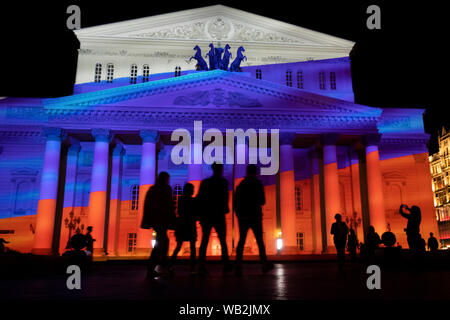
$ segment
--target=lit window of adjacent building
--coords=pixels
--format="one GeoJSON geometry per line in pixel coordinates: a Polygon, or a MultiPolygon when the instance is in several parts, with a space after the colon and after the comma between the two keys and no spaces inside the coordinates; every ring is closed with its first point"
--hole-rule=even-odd
{"type": "Polygon", "coordinates": [[[336,77],[335,72],[330,72],[330,86],[331,90],[336,90],[336,77]]]}
{"type": "Polygon", "coordinates": [[[137,213],[137,212],[139,208],[139,185],[133,185],[131,186],[130,195],[130,213],[137,213]]]}
{"type": "Polygon", "coordinates": [[[287,70],[286,73],[286,85],[290,87],[292,87],[292,72],[291,70],[287,70]]]}
{"type": "Polygon", "coordinates": [[[144,66],[143,64],[143,73],[142,82],[148,82],[149,80],[149,67],[146,63],[144,66]]]}
{"type": "Polygon", "coordinates": [[[181,68],[180,66],[176,66],[175,69],[175,77],[181,76],[181,68]]]}
{"type": "Polygon", "coordinates": [[[108,83],[112,83],[113,82],[114,74],[114,64],[110,63],[108,63],[107,66],[107,81],[108,83]]]}
{"type": "Polygon", "coordinates": [[[304,233],[302,232],[297,232],[297,245],[300,251],[303,251],[304,249],[304,233]]]}
{"type": "Polygon", "coordinates": [[[323,72],[319,72],[319,86],[320,90],[325,90],[325,73],[323,72]]]}
{"type": "Polygon", "coordinates": [[[302,209],[302,199],[301,188],[299,187],[295,187],[295,201],[296,211],[301,211],[302,209]]]}
{"type": "Polygon", "coordinates": [[[131,66],[130,77],[130,83],[132,84],[136,84],[137,80],[137,66],[136,64],[132,64],[131,66]]]}
{"type": "Polygon", "coordinates": [[[99,82],[101,81],[102,65],[101,63],[96,63],[95,68],[95,73],[94,80],[95,82],[99,82]]]}
{"type": "Polygon", "coordinates": [[[262,79],[262,74],[261,69],[256,69],[256,78],[258,79],[262,79]]]}
{"type": "Polygon", "coordinates": [[[136,248],[136,244],[137,234],[135,233],[128,233],[127,236],[127,252],[130,253],[134,253],[136,248]]]}
{"type": "Polygon", "coordinates": [[[303,72],[301,71],[297,71],[297,88],[302,89],[303,89],[303,72]]]}

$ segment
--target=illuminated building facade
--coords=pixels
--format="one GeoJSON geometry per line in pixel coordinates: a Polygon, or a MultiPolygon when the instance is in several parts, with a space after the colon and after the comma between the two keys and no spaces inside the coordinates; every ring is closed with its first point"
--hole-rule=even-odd
{"type": "MultiPolygon", "coordinates": [[[[395,233],[400,244],[406,247],[405,220],[397,213],[400,203],[420,205],[423,214],[422,233],[437,232],[426,144],[429,138],[423,131],[422,109],[380,109],[354,103],[349,57],[352,42],[223,6],[214,6],[82,29],[75,32],[80,42],[76,82],[73,95],[52,99],[8,98],[0,100],[0,229],[12,249],[41,254],[64,252],[69,238],[78,228],[84,231],[88,225],[94,226],[95,254],[99,256],[119,257],[148,255],[153,233],[139,228],[144,196],[159,171],[170,172],[175,201],[180,196],[183,185],[190,181],[198,188],[200,181],[211,174],[208,164],[175,165],[170,156],[174,143],[170,134],[177,128],[193,129],[194,121],[202,121],[203,129],[216,128],[223,132],[229,128],[279,129],[279,173],[261,177],[265,186],[267,202],[263,210],[264,237],[269,255],[277,253],[277,243],[282,244],[281,253],[323,253],[333,246],[329,230],[335,214],[339,212],[362,240],[368,226],[373,225],[380,234],[389,229],[395,233]],[[248,60],[241,63],[241,72],[214,71],[196,71],[193,48],[197,44],[206,55],[210,42],[219,47],[229,43],[233,56],[239,46],[243,46],[248,60]]],[[[229,180],[231,208],[233,189],[244,177],[245,165],[225,164],[224,176],[229,180]]],[[[239,233],[236,219],[227,214],[229,249],[236,247],[239,233]]],[[[208,253],[212,255],[221,253],[218,240],[213,232],[208,253]]],[[[257,254],[256,241],[250,236],[244,253],[257,254]]],[[[235,150],[246,150],[246,146],[236,146],[235,150]]]]}
{"type": "Polygon", "coordinates": [[[434,192],[434,203],[436,211],[436,216],[438,223],[440,239],[442,244],[448,245],[450,241],[450,178],[449,174],[450,170],[450,132],[447,131],[446,128],[442,128],[441,133],[438,138],[439,148],[439,152],[436,153],[429,157],[432,181],[432,188],[434,192]]]}

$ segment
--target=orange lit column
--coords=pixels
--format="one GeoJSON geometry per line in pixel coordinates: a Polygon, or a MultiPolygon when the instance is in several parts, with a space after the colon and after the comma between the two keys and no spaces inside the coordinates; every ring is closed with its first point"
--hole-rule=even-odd
{"type": "Polygon", "coordinates": [[[112,159],[111,180],[110,208],[109,212],[108,235],[108,240],[107,247],[108,255],[117,255],[117,244],[119,233],[119,226],[121,198],[121,187],[123,163],[123,156],[125,153],[125,149],[122,144],[118,143],[115,147],[113,153],[112,159]]]}
{"type": "Polygon", "coordinates": [[[138,210],[139,214],[138,218],[136,250],[135,254],[144,256],[149,254],[151,246],[152,234],[152,229],[142,229],[140,228],[142,220],[145,199],[148,189],[155,183],[156,167],[156,144],[159,139],[159,135],[158,131],[152,130],[143,130],[139,133],[143,141],[141,157],[140,179],[139,196],[139,205],[138,210]]]}
{"type": "Polygon", "coordinates": [[[295,199],[295,187],[294,164],[294,157],[292,144],[295,138],[295,133],[280,133],[280,200],[281,222],[281,228],[283,243],[282,253],[298,253],[299,251],[296,239],[296,222],[295,199]]]}
{"type": "Polygon", "coordinates": [[[44,128],[43,134],[47,137],[45,150],[43,167],[41,175],[40,195],[38,205],[36,223],[34,245],[32,251],[35,254],[44,254],[48,255],[53,253],[52,247],[55,221],[55,216],[58,188],[59,170],[61,146],[61,142],[65,137],[61,129],[57,128],[44,128]]]}
{"type": "Polygon", "coordinates": [[[323,249],[322,242],[322,227],[321,212],[320,189],[320,178],[319,157],[318,152],[314,147],[309,153],[311,164],[310,173],[311,171],[311,201],[312,215],[313,243],[313,247],[314,253],[322,253],[323,249]]]}
{"type": "Polygon", "coordinates": [[[340,194],[338,172],[336,148],[336,143],[339,137],[337,134],[326,134],[322,136],[324,167],[324,179],[325,213],[326,220],[327,248],[328,251],[334,249],[333,237],[330,233],[332,224],[335,220],[334,217],[336,213],[339,213],[341,208],[340,203],[340,194]]]}
{"type": "Polygon", "coordinates": [[[386,223],[383,188],[380,164],[378,145],[381,135],[368,135],[366,138],[366,155],[367,177],[368,197],[369,211],[370,223],[380,235],[386,231],[386,223]]]}
{"type": "Polygon", "coordinates": [[[88,220],[88,225],[93,227],[92,237],[96,240],[94,243],[94,256],[103,256],[105,253],[104,239],[105,233],[105,225],[107,193],[108,176],[109,146],[111,138],[111,134],[109,130],[105,129],[93,129],[92,134],[95,139],[94,154],[94,158],[92,168],[90,192],[88,220]]]}
{"type": "Polygon", "coordinates": [[[192,129],[190,132],[191,138],[192,144],[191,142],[190,156],[191,162],[188,166],[188,182],[194,185],[194,195],[196,195],[199,189],[202,178],[202,160],[203,162],[202,155],[202,140],[198,138],[202,136],[202,131],[197,132],[197,135],[192,129]]]}

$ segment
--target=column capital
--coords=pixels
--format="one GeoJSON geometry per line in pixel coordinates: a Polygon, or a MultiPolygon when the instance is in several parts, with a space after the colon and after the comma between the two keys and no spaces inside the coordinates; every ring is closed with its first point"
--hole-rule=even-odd
{"type": "Polygon", "coordinates": [[[113,156],[121,156],[125,155],[126,151],[126,150],[123,145],[122,143],[118,143],[114,148],[113,152],[113,156]]]}
{"type": "Polygon", "coordinates": [[[364,136],[364,141],[366,146],[371,146],[378,145],[381,139],[381,134],[369,134],[364,136]]]}
{"type": "Polygon", "coordinates": [[[321,135],[321,143],[324,145],[335,145],[339,139],[339,134],[331,133],[326,133],[321,135]]]}
{"type": "Polygon", "coordinates": [[[43,136],[44,136],[49,140],[64,140],[67,136],[67,134],[63,129],[55,127],[44,127],[43,130],[43,136]]]}
{"type": "Polygon", "coordinates": [[[92,129],[92,135],[95,139],[95,141],[104,141],[109,143],[110,142],[112,137],[111,132],[109,129],[99,128],[96,128],[92,129]]]}
{"type": "Polygon", "coordinates": [[[293,141],[295,140],[296,134],[295,132],[280,132],[279,136],[280,140],[280,145],[292,145],[293,141]]]}
{"type": "Polygon", "coordinates": [[[155,130],[141,130],[140,132],[140,136],[143,140],[144,144],[146,142],[151,142],[155,143],[158,142],[159,138],[159,132],[155,130]]]}

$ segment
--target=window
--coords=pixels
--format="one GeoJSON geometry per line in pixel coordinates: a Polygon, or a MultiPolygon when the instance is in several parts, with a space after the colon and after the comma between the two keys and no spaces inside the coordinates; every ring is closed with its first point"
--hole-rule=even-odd
{"type": "Polygon", "coordinates": [[[301,188],[299,187],[295,187],[295,201],[296,211],[301,211],[302,209],[302,199],[301,188]]]}
{"type": "Polygon", "coordinates": [[[325,90],[325,73],[323,72],[319,72],[319,86],[321,90],[325,90]]]}
{"type": "Polygon", "coordinates": [[[302,232],[297,232],[297,245],[300,251],[303,251],[304,249],[304,233],[302,232]]]}
{"type": "Polygon", "coordinates": [[[113,82],[114,72],[114,64],[110,63],[108,63],[107,68],[107,81],[108,83],[112,83],[113,82]]]}
{"type": "Polygon", "coordinates": [[[261,69],[256,69],[256,78],[258,79],[262,79],[262,76],[261,69]]]}
{"type": "Polygon", "coordinates": [[[148,82],[149,80],[149,67],[146,63],[144,66],[143,64],[143,73],[142,82],[148,82]]]}
{"type": "Polygon", "coordinates": [[[303,72],[301,71],[297,71],[297,88],[302,89],[303,89],[303,72]]]}
{"type": "Polygon", "coordinates": [[[181,76],[181,68],[180,66],[176,66],[175,69],[175,77],[181,76]]]}
{"type": "Polygon", "coordinates": [[[94,80],[95,82],[99,82],[101,81],[102,65],[101,63],[96,63],[95,68],[95,75],[94,80]]]}
{"type": "Polygon", "coordinates": [[[127,252],[130,253],[134,253],[136,248],[136,242],[137,234],[135,233],[128,233],[127,236],[127,252]]]}
{"type": "Polygon", "coordinates": [[[335,72],[330,72],[330,86],[331,90],[336,90],[336,77],[335,72]]]}
{"type": "Polygon", "coordinates": [[[182,187],[178,184],[174,186],[173,191],[173,201],[175,205],[175,208],[178,208],[178,205],[179,199],[182,195],[182,187]]]}
{"type": "Polygon", "coordinates": [[[290,87],[292,87],[292,72],[291,70],[287,70],[286,73],[286,85],[290,87]]]}
{"type": "Polygon", "coordinates": [[[139,185],[132,185],[131,188],[131,193],[130,200],[131,198],[130,207],[130,213],[136,213],[139,209],[139,185]]]}
{"type": "Polygon", "coordinates": [[[130,83],[132,84],[136,84],[137,78],[137,66],[136,64],[132,64],[131,66],[130,83]]]}

